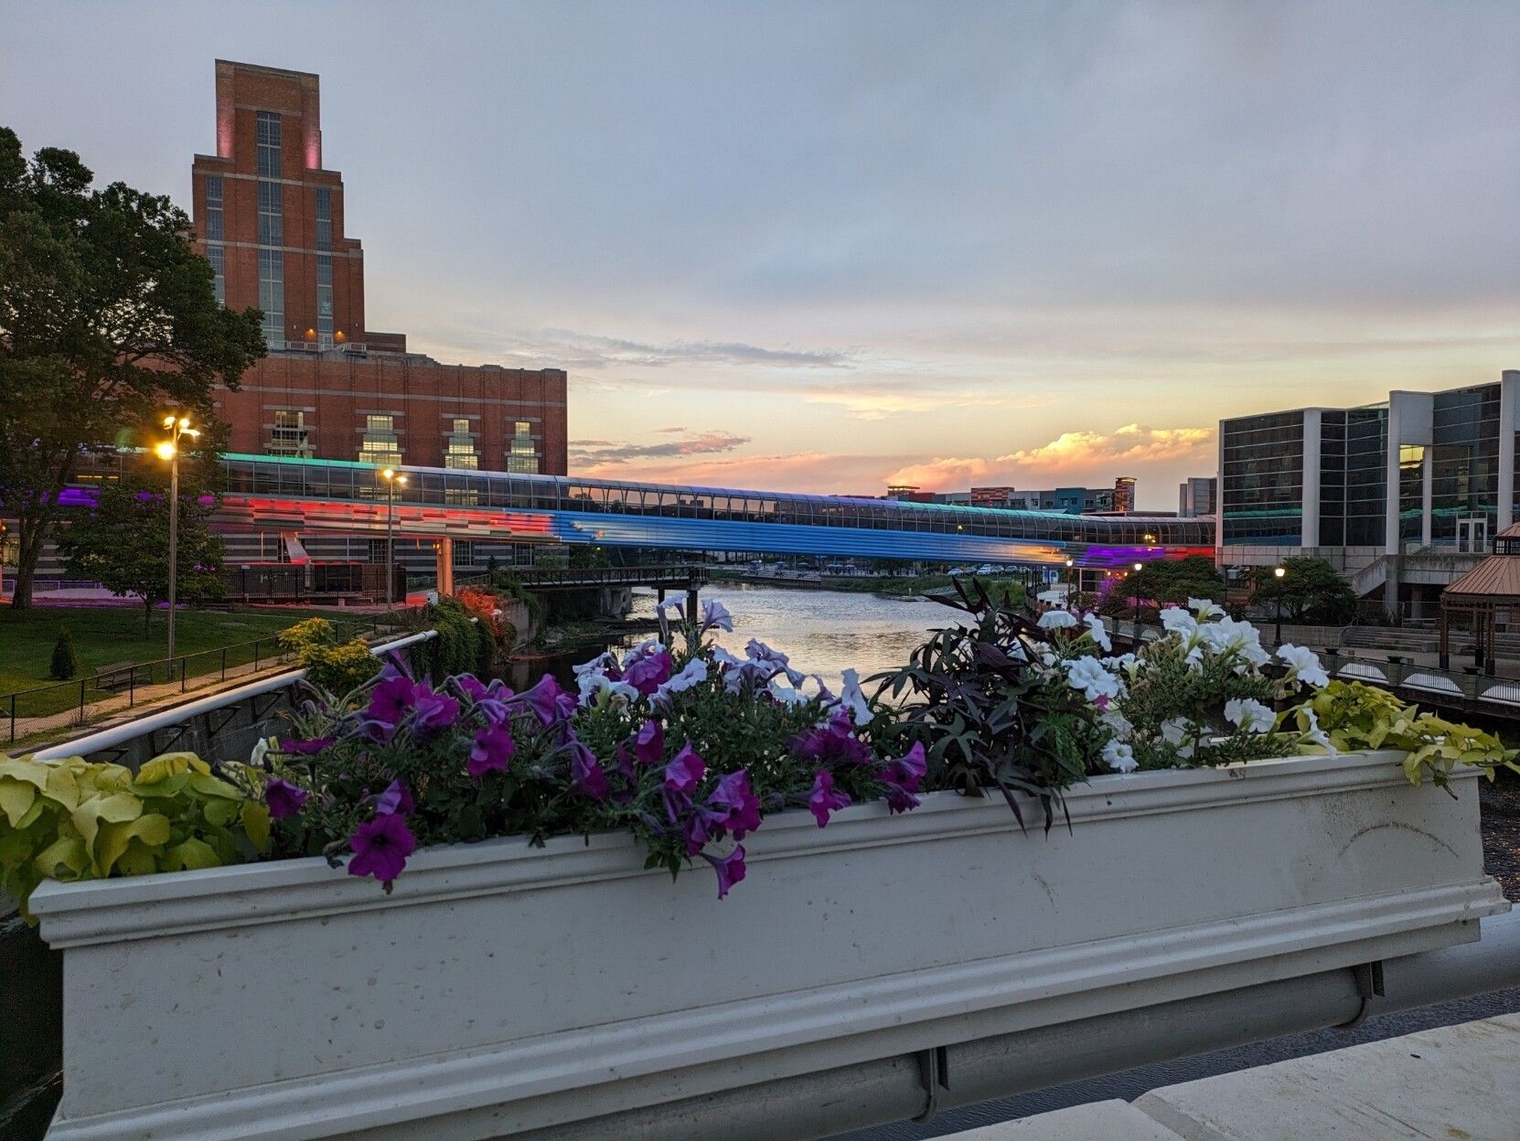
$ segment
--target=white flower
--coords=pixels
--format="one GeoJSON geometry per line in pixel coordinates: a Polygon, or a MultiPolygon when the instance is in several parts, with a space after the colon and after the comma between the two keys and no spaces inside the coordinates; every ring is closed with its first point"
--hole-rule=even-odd
{"type": "Polygon", "coordinates": [[[1096,701],[1101,697],[1112,699],[1122,696],[1123,688],[1119,680],[1107,671],[1096,658],[1085,656],[1062,663],[1067,673],[1069,684],[1082,691],[1089,701],[1096,701]]]}
{"type": "Polygon", "coordinates": [[[1171,606],[1162,609],[1159,614],[1160,622],[1167,632],[1191,635],[1198,629],[1198,622],[1191,613],[1181,607],[1171,606]]]}
{"type": "Polygon", "coordinates": [[[275,738],[259,738],[252,750],[249,765],[256,767],[262,766],[265,756],[275,745],[275,738]]]}
{"type": "Polygon", "coordinates": [[[1329,678],[1316,655],[1308,648],[1298,647],[1289,643],[1278,647],[1277,656],[1289,666],[1290,676],[1305,684],[1319,688],[1328,686],[1329,678]]]}
{"type": "Polygon", "coordinates": [[[1099,722],[1103,725],[1113,734],[1114,738],[1121,741],[1128,740],[1133,732],[1133,724],[1121,713],[1115,709],[1111,708],[1100,715],[1099,722]]]}
{"type": "Polygon", "coordinates": [[[1339,753],[1323,729],[1318,725],[1317,718],[1312,708],[1304,708],[1309,722],[1309,729],[1302,734],[1299,745],[1309,744],[1321,746],[1329,756],[1335,756],[1339,753]]]}
{"type": "Polygon", "coordinates": [[[1083,619],[1088,627],[1089,633],[1094,643],[1102,649],[1111,652],[1113,647],[1107,634],[1103,618],[1095,613],[1086,613],[1083,619]]]}
{"type": "Polygon", "coordinates": [[[657,652],[664,648],[664,644],[658,637],[651,637],[640,642],[625,653],[621,664],[625,668],[647,655],[657,652]]]}
{"type": "Polygon", "coordinates": [[[1190,759],[1195,751],[1191,738],[1196,734],[1193,725],[1184,718],[1173,718],[1162,723],[1161,728],[1162,737],[1169,744],[1174,746],[1178,757],[1182,759],[1190,759]]]}
{"type": "Polygon", "coordinates": [[[714,662],[721,667],[739,666],[741,660],[719,645],[712,645],[709,651],[714,662]]]}
{"type": "Polygon", "coordinates": [[[1232,699],[1226,702],[1224,709],[1225,716],[1230,722],[1251,733],[1264,733],[1270,731],[1276,723],[1276,717],[1269,708],[1255,699],[1232,699]]]}
{"type": "Polygon", "coordinates": [[[1053,609],[1042,614],[1038,622],[1038,627],[1046,629],[1060,629],[1074,627],[1077,623],[1077,618],[1068,611],[1059,609],[1053,609]]]}
{"type": "Polygon", "coordinates": [[[1134,756],[1132,747],[1127,744],[1111,740],[1103,747],[1102,758],[1111,769],[1123,773],[1133,772],[1139,766],[1134,756]]]}
{"type": "Polygon", "coordinates": [[[578,678],[589,672],[605,673],[607,669],[618,665],[618,660],[610,651],[606,651],[597,657],[591,660],[572,667],[574,673],[578,678]]]}
{"type": "Polygon", "coordinates": [[[808,702],[809,698],[798,690],[783,683],[780,679],[780,673],[772,677],[768,685],[769,692],[780,703],[788,707],[808,702]]]}
{"type": "Polygon", "coordinates": [[[601,673],[587,672],[580,674],[577,680],[580,693],[579,703],[582,707],[605,702],[621,707],[638,699],[640,695],[637,689],[621,681],[614,682],[601,673]]]}
{"type": "Polygon", "coordinates": [[[1224,609],[1209,599],[1199,599],[1190,597],[1187,601],[1187,608],[1195,613],[1199,622],[1203,622],[1215,617],[1222,617],[1225,613],[1224,609]]]}
{"type": "Polygon", "coordinates": [[[1118,671],[1130,677],[1134,677],[1140,668],[1140,660],[1132,653],[1126,653],[1119,656],[1103,659],[1103,664],[1111,670],[1118,671]]]}
{"type": "Polygon", "coordinates": [[[874,716],[860,688],[858,671],[854,669],[846,669],[841,673],[844,684],[840,704],[848,710],[855,725],[867,725],[874,716]]]}
{"type": "Polygon", "coordinates": [[[706,680],[708,676],[707,662],[700,658],[694,658],[679,672],[657,687],[652,697],[656,700],[666,699],[673,694],[686,691],[706,680]]]}

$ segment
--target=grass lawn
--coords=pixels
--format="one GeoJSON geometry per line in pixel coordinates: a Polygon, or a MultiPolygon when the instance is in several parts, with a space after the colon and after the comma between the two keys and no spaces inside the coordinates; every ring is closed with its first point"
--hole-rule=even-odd
{"type": "MultiPolygon", "coordinates": [[[[18,612],[0,606],[0,694],[52,683],[48,673],[54,645],[60,627],[67,625],[72,635],[82,677],[90,677],[97,666],[158,661],[166,654],[166,614],[161,610],[153,616],[152,637],[145,637],[142,608],[42,606],[18,612]]],[[[280,631],[315,613],[338,621],[340,634],[347,628],[340,612],[294,609],[250,609],[221,612],[179,611],[176,616],[176,657],[260,639],[271,639],[280,631]]],[[[197,663],[190,662],[189,673],[197,673],[197,663]]]]}

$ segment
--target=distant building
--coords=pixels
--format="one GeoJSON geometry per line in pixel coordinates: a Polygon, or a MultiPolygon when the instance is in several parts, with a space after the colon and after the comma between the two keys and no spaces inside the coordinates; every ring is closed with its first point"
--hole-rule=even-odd
{"type": "Polygon", "coordinates": [[[1179,497],[1178,516],[1187,518],[1212,516],[1216,514],[1217,477],[1191,477],[1179,485],[1179,497]]]}
{"type": "MultiPolygon", "coordinates": [[[[401,465],[567,475],[567,374],[559,369],[530,370],[445,364],[407,350],[405,334],[370,330],[366,324],[363,249],[346,231],[345,189],[341,174],[322,166],[319,84],[317,75],[218,60],[216,65],[216,154],[194,156],[192,185],[194,228],[201,250],[213,266],[217,297],[230,307],[262,309],[269,356],[243,375],[240,391],[218,393],[218,413],[231,424],[230,451],[366,462],[381,467],[401,465]]],[[[383,547],[370,540],[313,536],[305,542],[314,558],[383,559],[383,547]]],[[[284,557],[287,547],[268,536],[229,537],[229,560],[284,557]]],[[[455,564],[462,569],[514,554],[507,545],[456,543],[455,564]]],[[[432,565],[433,554],[411,543],[398,543],[398,555],[419,569],[432,565]]]]}
{"type": "Polygon", "coordinates": [[[1136,481],[1134,477],[1118,477],[1115,482],[1113,497],[1113,509],[1116,513],[1125,514],[1135,513],[1135,491],[1136,481]]]}
{"type": "Polygon", "coordinates": [[[1487,552],[1490,538],[1517,518],[1516,435],[1520,425],[1520,371],[1511,370],[1495,383],[1433,393],[1392,391],[1387,402],[1353,409],[1309,408],[1228,419],[1220,422],[1217,545],[1221,565],[1270,565],[1287,556],[1305,554],[1326,558],[1346,576],[1360,596],[1382,599],[1386,607],[1415,618],[1428,615],[1442,588],[1487,552]]]}
{"type": "Polygon", "coordinates": [[[229,450],[396,464],[565,474],[567,469],[566,372],[556,369],[528,370],[443,364],[407,350],[405,334],[372,331],[366,326],[363,250],[345,231],[345,190],[341,173],[323,168],[318,76],[219,60],[216,64],[216,154],[195,156],[192,182],[194,225],[201,249],[214,268],[217,296],[232,308],[260,307],[271,356],[244,375],[240,392],[220,394],[220,413],[233,426],[229,450]]]}

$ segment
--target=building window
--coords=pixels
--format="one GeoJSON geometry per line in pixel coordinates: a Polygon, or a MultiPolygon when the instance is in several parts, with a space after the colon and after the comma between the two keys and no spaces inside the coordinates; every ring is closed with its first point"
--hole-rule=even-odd
{"type": "Polygon", "coordinates": [[[365,428],[358,457],[359,462],[382,467],[400,466],[402,458],[393,416],[370,414],[365,416],[365,428]]]}
{"type": "Polygon", "coordinates": [[[224,241],[224,222],[223,177],[214,175],[208,177],[206,181],[206,240],[217,242],[224,241]]]}
{"type": "Polygon", "coordinates": [[[452,421],[453,431],[446,438],[444,466],[448,468],[471,470],[478,470],[479,464],[478,457],[470,431],[468,419],[457,418],[452,421]]]}
{"type": "Polygon", "coordinates": [[[311,445],[309,428],[304,424],[304,412],[291,410],[275,410],[274,423],[268,450],[269,454],[312,459],[314,453],[311,445]]]}
{"type": "Polygon", "coordinates": [[[368,563],[385,565],[387,557],[387,541],[383,539],[369,539],[368,544],[368,563]]]}
{"type": "Polygon", "coordinates": [[[263,312],[263,330],[269,350],[282,350],[285,345],[284,330],[283,255],[281,251],[262,249],[259,252],[260,296],[260,307],[263,312]]]}
{"type": "Polygon", "coordinates": [[[281,152],[282,148],[282,120],[278,113],[258,111],[256,115],[256,149],[257,175],[262,178],[280,178],[282,174],[281,152]]]}
{"type": "Polygon", "coordinates": [[[316,193],[316,248],[320,250],[331,250],[332,242],[331,190],[327,188],[317,188],[316,193]]]}
{"type": "Polygon", "coordinates": [[[518,421],[515,425],[515,434],[509,442],[506,458],[506,471],[510,473],[525,474],[538,474],[540,470],[540,459],[531,431],[530,422],[518,421]]]}
{"type": "Polygon", "coordinates": [[[225,260],[224,247],[220,244],[208,244],[206,248],[206,257],[213,269],[215,297],[218,304],[225,304],[225,260]]]}
{"type": "Polygon", "coordinates": [[[464,567],[475,567],[477,558],[476,545],[475,541],[459,540],[453,540],[453,560],[455,568],[464,567]]]}
{"type": "Polygon", "coordinates": [[[332,260],[329,254],[318,254],[316,258],[317,266],[317,331],[319,349],[333,348],[333,305],[332,260]]]}
{"type": "Polygon", "coordinates": [[[279,183],[260,180],[257,184],[258,202],[258,244],[264,246],[283,246],[283,225],[282,188],[279,183]]]}

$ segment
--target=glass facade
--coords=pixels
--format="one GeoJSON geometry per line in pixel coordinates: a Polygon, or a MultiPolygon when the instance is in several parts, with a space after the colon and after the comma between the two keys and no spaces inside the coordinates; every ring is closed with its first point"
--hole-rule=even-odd
{"type": "Polygon", "coordinates": [[[280,183],[260,180],[257,184],[258,205],[257,222],[258,245],[278,247],[283,245],[283,217],[282,188],[280,183]]]}
{"type": "Polygon", "coordinates": [[[1221,424],[1221,496],[1224,545],[1302,546],[1304,419],[1303,412],[1289,412],[1226,421],[1221,424]]]}
{"type": "Polygon", "coordinates": [[[263,313],[263,331],[270,350],[284,349],[284,304],[283,253],[279,250],[259,249],[259,261],[260,307],[263,313]]]}
{"type": "Polygon", "coordinates": [[[1438,544],[1458,541],[1461,522],[1483,519],[1488,535],[1496,532],[1498,491],[1500,387],[1496,384],[1434,394],[1431,539],[1438,544]]]}
{"type": "Polygon", "coordinates": [[[206,257],[213,270],[214,291],[217,303],[225,305],[225,252],[222,244],[206,244],[206,257]]]}
{"type": "Polygon", "coordinates": [[[222,176],[213,175],[206,178],[206,211],[205,224],[207,241],[220,242],[224,240],[224,185],[222,176]]]}
{"type": "Polygon", "coordinates": [[[268,450],[270,454],[310,458],[313,454],[309,429],[304,420],[304,412],[297,410],[277,410],[274,414],[274,423],[268,450]]]}
{"type": "Polygon", "coordinates": [[[452,469],[479,470],[479,459],[471,433],[468,419],[458,418],[452,420],[452,432],[445,437],[445,446],[444,467],[452,469]]]}
{"type": "Polygon", "coordinates": [[[1387,407],[1321,412],[1321,437],[1319,546],[1381,546],[1385,539],[1384,528],[1386,479],[1384,461],[1387,444],[1387,407]]]}

